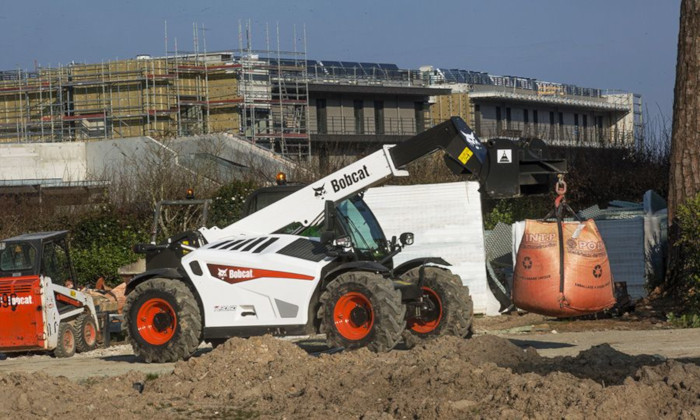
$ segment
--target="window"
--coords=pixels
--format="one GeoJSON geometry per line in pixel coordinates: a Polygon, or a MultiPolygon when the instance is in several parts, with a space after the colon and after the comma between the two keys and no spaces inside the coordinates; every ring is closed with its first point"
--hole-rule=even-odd
{"type": "Polygon", "coordinates": [[[414,105],[415,113],[415,117],[416,133],[424,132],[425,128],[425,107],[423,102],[415,102],[414,105]]]}
{"type": "Polygon", "coordinates": [[[534,134],[535,136],[539,136],[538,131],[538,112],[537,110],[533,110],[532,112],[534,129],[534,134]]]}
{"type": "Polygon", "coordinates": [[[554,112],[550,111],[549,116],[549,123],[550,127],[549,134],[550,140],[554,140],[555,138],[555,123],[554,112]]]}
{"type": "Polygon", "coordinates": [[[509,130],[511,129],[511,109],[510,107],[506,107],[506,129],[509,130]]]}
{"type": "Polygon", "coordinates": [[[574,116],[574,133],[575,141],[577,142],[580,140],[579,135],[579,115],[575,113],[574,116]]]}
{"type": "Polygon", "coordinates": [[[496,107],[496,135],[500,135],[502,130],[502,120],[501,111],[500,107],[496,107]]]}
{"type": "Polygon", "coordinates": [[[383,135],[385,133],[384,114],[384,105],[383,101],[374,101],[374,108],[375,130],[375,134],[379,135],[383,135]]]}
{"type": "Polygon", "coordinates": [[[474,108],[474,112],[475,116],[474,121],[474,129],[477,135],[477,136],[481,136],[481,118],[480,105],[475,105],[474,108]]]}
{"type": "Polygon", "coordinates": [[[42,259],[42,272],[50,277],[53,283],[63,285],[68,281],[72,279],[67,247],[64,240],[59,242],[49,242],[44,245],[42,259]]]}
{"type": "Polygon", "coordinates": [[[326,99],[316,99],[316,108],[317,130],[317,134],[328,134],[327,123],[327,116],[326,99]]]}
{"type": "Polygon", "coordinates": [[[355,132],[355,134],[364,134],[364,115],[363,100],[355,100],[353,105],[354,105],[355,132]]]}
{"type": "Polygon", "coordinates": [[[524,130],[526,134],[529,130],[529,113],[527,109],[524,109],[523,112],[523,118],[524,130]]]}
{"type": "Polygon", "coordinates": [[[383,232],[377,220],[369,208],[360,196],[356,196],[343,201],[337,205],[340,222],[346,232],[350,235],[356,252],[360,254],[363,258],[369,258],[375,260],[379,260],[386,255],[386,240],[383,232]]]}
{"type": "Polygon", "coordinates": [[[563,114],[562,112],[558,112],[558,119],[559,135],[559,139],[562,140],[564,139],[564,121],[563,114]]]}
{"type": "Polygon", "coordinates": [[[587,130],[588,124],[588,119],[586,114],[582,115],[583,135],[583,141],[586,142],[588,141],[588,128],[587,130]]]}
{"type": "Polygon", "coordinates": [[[30,270],[34,268],[36,261],[36,249],[30,244],[25,242],[19,243],[8,243],[0,242],[0,272],[9,273],[30,270]]]}

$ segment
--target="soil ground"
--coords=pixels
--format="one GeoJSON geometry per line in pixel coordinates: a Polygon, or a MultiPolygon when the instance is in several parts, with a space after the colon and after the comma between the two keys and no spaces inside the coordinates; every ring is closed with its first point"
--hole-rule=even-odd
{"type": "Polygon", "coordinates": [[[83,418],[101,418],[113,416],[163,418],[491,418],[700,418],[700,329],[670,329],[666,323],[652,317],[629,316],[613,319],[563,321],[530,314],[475,319],[476,335],[468,340],[445,337],[405,350],[376,354],[363,349],[349,352],[334,352],[325,347],[320,336],[294,342],[266,336],[247,339],[232,339],[217,348],[203,347],[191,360],[170,364],[145,364],[136,360],[128,346],[122,345],[78,355],[70,359],[55,359],[47,355],[18,355],[0,360],[0,417],[25,418],[79,416],[83,418]]]}

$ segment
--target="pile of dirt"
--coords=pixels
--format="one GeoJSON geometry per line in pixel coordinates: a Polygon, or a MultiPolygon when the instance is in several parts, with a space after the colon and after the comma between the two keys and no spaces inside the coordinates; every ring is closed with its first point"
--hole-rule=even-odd
{"type": "Polygon", "coordinates": [[[176,364],[173,373],[154,378],[133,372],[121,377],[92,380],[78,384],[63,378],[20,374],[0,375],[0,417],[66,416],[70,415],[83,417],[146,416],[153,418],[247,417],[280,418],[417,418],[518,417],[697,418],[700,414],[700,366],[647,356],[633,357],[618,352],[606,345],[592,348],[576,357],[542,358],[532,349],[523,350],[505,339],[485,334],[468,340],[445,337],[410,350],[376,354],[363,349],[350,352],[310,354],[295,344],[267,336],[248,339],[232,339],[207,354],[176,364]]]}

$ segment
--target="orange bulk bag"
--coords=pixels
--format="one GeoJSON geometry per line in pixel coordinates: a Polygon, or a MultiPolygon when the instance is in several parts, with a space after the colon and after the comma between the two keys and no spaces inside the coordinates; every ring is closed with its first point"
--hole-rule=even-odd
{"type": "Polygon", "coordinates": [[[576,222],[526,220],[525,231],[517,253],[513,284],[513,302],[517,307],[538,314],[559,317],[567,317],[594,313],[611,307],[615,304],[613,280],[605,245],[594,221],[576,222]]]}

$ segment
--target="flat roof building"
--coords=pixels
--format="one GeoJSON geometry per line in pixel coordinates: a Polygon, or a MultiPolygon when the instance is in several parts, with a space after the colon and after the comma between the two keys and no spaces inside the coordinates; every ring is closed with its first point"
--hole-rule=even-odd
{"type": "Polygon", "coordinates": [[[365,146],[369,143],[396,143],[454,115],[463,117],[483,140],[495,137],[539,137],[551,144],[597,146],[633,145],[642,141],[642,98],[638,94],[581,87],[514,76],[499,76],[466,70],[425,67],[418,69],[399,69],[396,64],[310,60],[300,53],[290,53],[285,57],[270,51],[258,54],[226,52],[166,57],[139,56],[134,59],[40,69],[34,72],[12,71],[0,72],[0,142],[54,142],[146,136],[157,138],[224,132],[239,136],[289,157],[304,158],[337,147],[365,146]]]}

